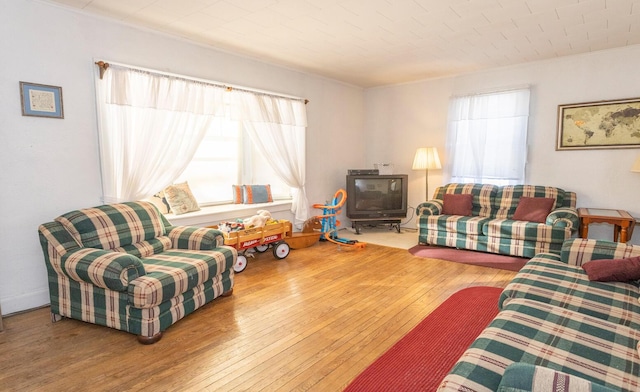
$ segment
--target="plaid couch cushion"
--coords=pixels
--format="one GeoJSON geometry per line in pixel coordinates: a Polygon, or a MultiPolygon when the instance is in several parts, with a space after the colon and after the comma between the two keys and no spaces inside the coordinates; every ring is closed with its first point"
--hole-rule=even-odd
{"type": "Polygon", "coordinates": [[[565,191],[559,188],[546,186],[522,185],[501,186],[497,192],[495,200],[496,204],[493,208],[496,210],[495,217],[499,219],[508,219],[512,217],[517,207],[521,197],[531,197],[552,198],[556,200],[553,209],[563,206],[564,201],[565,191]]]}
{"type": "Polygon", "coordinates": [[[185,250],[172,249],[152,256],[143,260],[146,274],[130,282],[128,289],[130,305],[140,308],[149,308],[175,297],[209,280],[227,270],[232,268],[236,253],[234,248],[227,246],[223,246],[213,251],[185,250]]]}
{"type": "Polygon", "coordinates": [[[640,304],[637,300],[640,296],[640,290],[636,284],[615,282],[591,282],[582,267],[569,265],[560,261],[558,256],[548,254],[535,256],[520,270],[516,276],[505,288],[500,297],[499,306],[503,307],[510,303],[514,298],[525,298],[547,303],[618,324],[628,326],[640,331],[640,304]]]}
{"type": "Polygon", "coordinates": [[[512,240],[529,240],[538,242],[553,243],[562,243],[567,239],[571,237],[571,230],[566,227],[555,227],[541,223],[529,222],[506,219],[494,219],[487,222],[482,233],[490,237],[511,239],[512,240]]]}
{"type": "Polygon", "coordinates": [[[160,213],[156,207],[150,202],[139,201],[107,205],[73,211],[54,219],[62,224],[78,243],[88,248],[112,249],[142,242],[166,235],[166,230],[160,213]]]}
{"type": "Polygon", "coordinates": [[[496,391],[506,368],[517,361],[545,367],[579,377],[600,385],[627,392],[640,390],[640,362],[636,348],[640,337],[640,330],[606,321],[563,308],[519,297],[509,302],[462,356],[441,384],[439,391],[496,391]]]}
{"type": "Polygon", "coordinates": [[[482,229],[486,223],[490,221],[490,218],[475,216],[442,215],[441,215],[437,215],[433,216],[425,216],[423,219],[423,224],[426,219],[426,228],[428,232],[437,231],[441,231],[453,233],[468,234],[482,235],[482,229]]]}
{"type": "Polygon", "coordinates": [[[122,252],[131,254],[139,258],[145,258],[155,254],[157,254],[169,249],[172,247],[172,240],[167,236],[160,236],[162,237],[155,238],[148,241],[144,241],[112,249],[114,252],[122,252]]]}
{"type": "Polygon", "coordinates": [[[485,184],[457,183],[452,183],[437,188],[435,194],[435,199],[442,201],[444,193],[453,194],[473,194],[472,209],[472,215],[476,216],[487,217],[492,216],[492,206],[494,202],[494,198],[499,188],[495,185],[485,184]]]}
{"type": "Polygon", "coordinates": [[[563,243],[560,255],[563,262],[571,265],[580,266],[588,261],[600,259],[621,259],[640,255],[640,246],[634,246],[630,244],[614,242],[602,240],[576,239],[571,239],[563,243]]]}

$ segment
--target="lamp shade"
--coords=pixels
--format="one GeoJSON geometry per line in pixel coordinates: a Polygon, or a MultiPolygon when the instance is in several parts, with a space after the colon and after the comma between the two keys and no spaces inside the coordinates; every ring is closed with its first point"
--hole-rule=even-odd
{"type": "Polygon", "coordinates": [[[418,148],[415,155],[412,168],[413,170],[436,169],[441,169],[441,165],[438,153],[436,147],[427,147],[423,148],[418,148]]]}
{"type": "Polygon", "coordinates": [[[635,161],[631,169],[631,172],[635,172],[640,173],[640,155],[635,161]]]}

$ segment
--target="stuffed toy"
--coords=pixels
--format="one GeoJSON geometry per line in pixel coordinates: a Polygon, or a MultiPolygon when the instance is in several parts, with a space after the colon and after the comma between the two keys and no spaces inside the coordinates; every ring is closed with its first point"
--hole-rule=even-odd
{"type": "Polygon", "coordinates": [[[249,218],[243,220],[243,223],[246,228],[260,227],[264,227],[271,218],[270,212],[266,210],[259,210],[256,215],[249,218]]]}
{"type": "Polygon", "coordinates": [[[227,233],[244,230],[245,227],[242,221],[224,221],[226,222],[222,222],[218,225],[218,229],[225,233],[227,233]]]}

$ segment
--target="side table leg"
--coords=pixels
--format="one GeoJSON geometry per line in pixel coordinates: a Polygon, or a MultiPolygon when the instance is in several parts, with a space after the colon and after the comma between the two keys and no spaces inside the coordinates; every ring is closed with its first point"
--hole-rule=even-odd
{"type": "Polygon", "coordinates": [[[622,243],[626,243],[627,241],[627,227],[621,226],[620,229],[620,242],[622,243]]]}
{"type": "Polygon", "coordinates": [[[581,231],[581,238],[585,239],[588,238],[588,223],[583,222],[582,221],[580,225],[581,231]]]}

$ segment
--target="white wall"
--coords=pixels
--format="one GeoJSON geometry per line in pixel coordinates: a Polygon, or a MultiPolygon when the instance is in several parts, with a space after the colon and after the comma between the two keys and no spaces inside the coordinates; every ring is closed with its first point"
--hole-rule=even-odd
{"type": "Polygon", "coordinates": [[[308,98],[307,163],[307,193],[310,203],[325,203],[344,182],[344,176],[348,167],[359,166],[364,159],[363,132],[363,94],[360,88],[189,43],[183,40],[84,15],[63,8],[29,0],[0,0],[0,109],[0,181],[2,198],[0,202],[0,302],[4,314],[48,304],[48,290],[44,262],[37,235],[37,226],[69,210],[101,204],[101,192],[94,91],[95,60],[102,59],[227,83],[308,98]],[[59,86],[63,89],[64,119],[22,117],[20,107],[19,80],[59,86]]]}
{"type": "MultiPolygon", "coordinates": [[[[561,104],[628,98],[640,96],[640,80],[637,76],[637,65],[640,61],[640,45],[625,48],[520,65],[450,78],[424,81],[408,84],[369,89],[365,91],[365,128],[369,131],[366,158],[370,162],[393,162],[397,172],[407,172],[410,177],[410,205],[415,206],[424,199],[424,172],[412,172],[411,166],[415,149],[422,146],[437,146],[444,164],[447,160],[445,148],[448,100],[454,95],[529,84],[532,90],[528,139],[529,151],[526,183],[557,186],[577,193],[579,207],[592,207],[626,209],[635,217],[640,217],[638,198],[640,191],[640,174],[629,172],[633,162],[640,154],[638,149],[555,151],[556,136],[557,106],[561,104]]],[[[612,227],[605,224],[590,225],[590,238],[612,239],[612,227]]],[[[430,172],[430,192],[446,181],[446,169],[430,172]]],[[[640,229],[634,233],[632,243],[640,244],[640,229]]]]}

